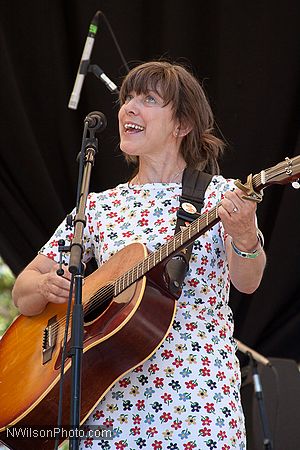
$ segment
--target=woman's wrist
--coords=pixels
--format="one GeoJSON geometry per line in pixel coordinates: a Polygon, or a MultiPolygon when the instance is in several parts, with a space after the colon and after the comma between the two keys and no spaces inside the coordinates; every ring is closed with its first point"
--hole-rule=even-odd
{"type": "Polygon", "coordinates": [[[231,245],[234,252],[234,253],[243,258],[254,259],[261,253],[264,245],[264,238],[262,233],[258,228],[256,231],[256,235],[255,239],[248,240],[248,242],[240,242],[236,243],[232,238],[231,243],[231,245]],[[253,246],[252,242],[256,241],[254,245],[253,246]],[[251,242],[250,244],[248,243],[251,242]]]}

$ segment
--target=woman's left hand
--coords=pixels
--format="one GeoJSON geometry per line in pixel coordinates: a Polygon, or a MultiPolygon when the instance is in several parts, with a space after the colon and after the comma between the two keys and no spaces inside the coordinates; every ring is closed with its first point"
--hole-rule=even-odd
{"type": "Polygon", "coordinates": [[[230,235],[235,244],[240,250],[249,251],[253,250],[257,244],[256,210],[257,207],[256,202],[242,198],[246,195],[242,190],[236,189],[233,191],[227,191],[224,196],[218,209],[218,213],[224,227],[226,233],[230,235]]]}

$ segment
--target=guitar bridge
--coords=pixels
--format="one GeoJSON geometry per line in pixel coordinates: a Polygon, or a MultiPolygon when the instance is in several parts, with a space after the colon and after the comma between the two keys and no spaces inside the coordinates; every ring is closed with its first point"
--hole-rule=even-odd
{"type": "Polygon", "coordinates": [[[42,343],[42,353],[43,365],[47,363],[47,362],[51,360],[54,349],[56,345],[57,339],[58,329],[57,320],[57,316],[55,316],[49,319],[47,327],[44,329],[42,343]]]}

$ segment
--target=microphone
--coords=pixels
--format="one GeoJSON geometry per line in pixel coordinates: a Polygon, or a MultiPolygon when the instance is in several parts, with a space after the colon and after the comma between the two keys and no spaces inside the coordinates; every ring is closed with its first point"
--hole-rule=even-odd
{"type": "Polygon", "coordinates": [[[87,123],[88,128],[94,130],[98,130],[98,132],[102,131],[106,128],[107,124],[107,120],[104,114],[100,112],[96,111],[95,111],[88,114],[83,122],[87,123]]]}
{"type": "Polygon", "coordinates": [[[97,11],[92,20],[89,27],[89,31],[84,48],[81,59],[75,82],[68,106],[71,109],[77,109],[78,104],[84,79],[86,75],[88,68],[93,47],[95,40],[96,32],[97,34],[99,16],[101,13],[101,11],[97,11]]]}
{"type": "Polygon", "coordinates": [[[88,71],[93,73],[96,77],[102,81],[110,91],[117,94],[119,93],[118,88],[114,82],[110,79],[98,65],[91,64],[88,69],[88,71]]]}

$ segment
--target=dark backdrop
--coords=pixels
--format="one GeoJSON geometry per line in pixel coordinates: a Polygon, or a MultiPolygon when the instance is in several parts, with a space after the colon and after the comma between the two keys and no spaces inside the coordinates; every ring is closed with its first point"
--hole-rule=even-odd
{"type": "MultiPolygon", "coordinates": [[[[108,0],[36,0],[24,1],[0,0],[1,87],[0,219],[0,253],[16,275],[32,259],[75,202],[77,171],[76,156],[80,148],[84,117],[92,110],[101,110],[108,118],[108,127],[100,136],[100,149],[92,177],[91,190],[102,190],[124,180],[129,172],[118,150],[117,113],[116,99],[92,74],[86,77],[78,110],[72,112],[67,107],[90,22],[97,9],[101,9],[108,18],[129,64],[164,56],[190,65],[203,84],[212,105],[218,125],[227,142],[227,150],[221,162],[222,173],[226,176],[244,178],[249,173],[271,166],[289,156],[300,154],[299,129],[300,83],[300,8],[298,0],[259,1],[243,2],[230,0],[218,1],[191,0],[184,2],[177,0],[126,1],[108,0]]],[[[265,234],[268,263],[261,287],[254,295],[248,296],[232,291],[231,303],[236,319],[236,337],[266,355],[300,360],[300,240],[298,231],[300,222],[299,193],[288,186],[275,186],[267,190],[258,211],[260,227],[265,234]]],[[[105,23],[101,20],[92,58],[118,85],[126,72],[105,23]]]]}

